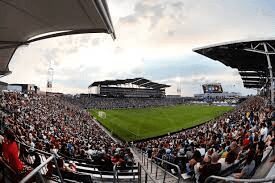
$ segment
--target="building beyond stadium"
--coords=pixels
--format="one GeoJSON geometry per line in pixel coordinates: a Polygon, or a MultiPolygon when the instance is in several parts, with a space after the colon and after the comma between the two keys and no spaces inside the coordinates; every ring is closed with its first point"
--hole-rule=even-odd
{"type": "Polygon", "coordinates": [[[160,98],[165,97],[165,88],[170,87],[169,85],[153,82],[147,79],[141,78],[132,78],[134,79],[114,80],[97,81],[93,83],[88,87],[89,91],[89,94],[96,94],[101,96],[112,97],[131,97],[152,98],[160,98]]]}

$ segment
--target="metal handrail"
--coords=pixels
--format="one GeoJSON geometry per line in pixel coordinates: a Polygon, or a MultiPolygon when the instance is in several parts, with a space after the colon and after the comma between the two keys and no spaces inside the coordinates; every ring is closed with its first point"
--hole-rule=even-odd
{"type": "MultiPolygon", "coordinates": [[[[49,153],[45,151],[38,149],[34,148],[35,151],[39,153],[44,155],[51,156],[52,154],[53,153],[49,153]]],[[[18,140],[16,140],[17,144],[18,142],[20,146],[24,146],[28,148],[29,149],[32,147],[23,142],[18,140]]]]}
{"type": "MultiPolygon", "coordinates": [[[[181,172],[179,166],[168,161],[164,160],[160,158],[154,157],[151,158],[154,159],[161,161],[163,164],[163,162],[167,164],[177,168],[178,176],[178,183],[180,182],[181,178],[181,173],[180,175],[181,172]]],[[[165,169],[164,179],[165,181],[165,177],[167,172],[165,169]]]]}
{"type": "MultiPolygon", "coordinates": [[[[28,181],[30,179],[37,173],[39,173],[40,170],[47,164],[51,161],[54,160],[57,165],[57,163],[55,157],[55,155],[51,155],[47,160],[42,163],[33,170],[26,176],[20,181],[20,183],[24,183],[28,181]]],[[[61,182],[62,183],[64,182],[61,174],[57,166],[57,171],[60,178],[61,182]]]]}
{"type": "MultiPolygon", "coordinates": [[[[113,181],[114,183],[117,182],[118,178],[117,166],[115,164],[113,167],[113,177],[114,177],[113,181]]],[[[35,149],[35,151],[40,152],[38,153],[43,154],[49,156],[55,156],[55,155],[38,149],[35,149]]],[[[29,148],[31,147],[26,144],[22,142],[18,141],[17,141],[19,144],[28,148],[29,148]]],[[[112,172],[110,171],[98,171],[100,174],[102,180],[102,173],[105,172],[112,172]]],[[[89,164],[92,165],[94,166],[92,167],[100,167],[100,165],[89,164]]],[[[63,154],[60,153],[60,154],[63,158],[63,154]]],[[[47,164],[44,160],[43,165],[44,163],[47,164]]],[[[66,159],[69,157],[65,156],[66,159]]],[[[133,166],[132,168],[132,173],[133,171],[133,166]]],[[[55,157],[54,160],[55,161],[56,161],[55,157]]],[[[134,174],[133,177],[134,178],[135,178],[134,174]]],[[[48,160],[47,158],[46,162],[48,160]]],[[[57,163],[56,166],[57,168],[57,163]]],[[[43,166],[42,167],[43,169],[43,166]]]]}
{"type": "MultiPolygon", "coordinates": [[[[156,177],[157,179],[157,175],[158,169],[159,169],[163,170],[165,175],[164,174],[163,182],[165,182],[166,173],[167,174],[168,174],[175,178],[175,180],[176,178],[178,183],[181,181],[181,177],[180,170],[179,166],[162,159],[158,159],[165,163],[169,164],[177,168],[178,172],[178,176],[175,176],[171,174],[164,169],[162,167],[155,163],[151,160],[150,166],[151,164],[150,171],[151,174],[153,173],[152,166],[153,168],[153,163],[156,167],[156,177]]],[[[147,170],[149,169],[148,164],[149,158],[147,157],[146,156],[147,153],[143,151],[142,150],[135,147],[132,147],[132,148],[136,153],[141,155],[141,161],[139,161],[139,164],[142,165],[143,168],[146,168],[146,171],[148,174],[147,170]]],[[[140,177],[141,168],[139,167],[138,171],[140,177]]],[[[150,176],[151,180],[153,178],[150,176]]],[[[155,159],[157,159],[156,157],[155,159]]]]}
{"type": "Polygon", "coordinates": [[[148,177],[149,177],[151,181],[149,182],[157,183],[157,182],[150,174],[145,167],[146,166],[143,166],[141,162],[138,162],[138,169],[139,175],[138,182],[141,182],[141,169],[143,169],[145,173],[145,181],[143,182],[147,183],[148,179],[148,177]]]}
{"type": "MultiPolygon", "coordinates": [[[[116,183],[114,182],[118,182],[119,178],[119,176],[118,169],[119,171],[118,167],[119,168],[116,164],[113,166],[113,174],[114,178],[113,182],[116,183]]],[[[136,174],[135,176],[134,168],[135,166],[134,165],[130,167],[132,169],[130,170],[133,174],[133,180],[135,180],[136,174]]],[[[121,171],[120,173],[122,173],[121,171]]]]}
{"type": "Polygon", "coordinates": [[[208,177],[205,181],[205,183],[211,182],[210,181],[211,179],[215,179],[227,181],[240,182],[258,183],[259,182],[271,182],[269,181],[275,182],[275,176],[266,178],[256,179],[239,179],[228,177],[212,176],[208,177]]]}
{"type": "MultiPolygon", "coordinates": [[[[164,180],[165,182],[166,175],[167,173],[172,176],[176,178],[177,178],[177,182],[179,183],[180,182],[182,178],[181,176],[181,172],[179,166],[163,159],[155,157],[152,157],[152,159],[155,159],[161,161],[163,163],[169,164],[170,165],[176,168],[178,173],[178,175],[176,176],[173,175],[168,172],[167,171],[167,170],[162,168],[162,167],[155,163],[154,164],[156,167],[156,179],[157,177],[158,168],[162,169],[164,172],[164,180]]],[[[141,150],[136,150],[139,151],[140,151],[141,155],[141,161],[145,167],[145,164],[148,170],[148,157],[145,156],[146,152],[145,152],[141,150]]],[[[151,159],[151,174],[152,172],[152,166],[153,162],[151,159]]]]}
{"type": "Polygon", "coordinates": [[[117,173],[117,169],[116,169],[117,167],[116,163],[113,167],[113,182],[116,183],[117,173]]]}
{"type": "Polygon", "coordinates": [[[10,180],[12,183],[13,179],[12,178],[16,179],[17,179],[17,173],[6,163],[8,162],[6,162],[2,159],[0,159],[0,166],[4,166],[2,167],[1,168],[3,172],[2,173],[3,178],[2,176],[2,180],[5,180],[6,177],[8,177],[8,180],[10,180]],[[6,176],[7,175],[4,170],[5,167],[6,169],[7,167],[8,171],[10,171],[12,175],[10,177],[13,177],[11,178],[9,178],[9,176],[6,176]]]}

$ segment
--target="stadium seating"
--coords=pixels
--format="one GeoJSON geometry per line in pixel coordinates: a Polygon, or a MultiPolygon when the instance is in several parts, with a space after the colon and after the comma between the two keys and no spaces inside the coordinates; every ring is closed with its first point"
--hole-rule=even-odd
{"type": "MultiPolygon", "coordinates": [[[[41,163],[45,162],[48,156],[55,153],[57,157],[64,158],[64,169],[62,173],[64,178],[68,181],[73,182],[80,178],[84,182],[88,182],[93,180],[104,181],[111,181],[115,179],[123,182],[137,181],[138,173],[138,168],[134,163],[134,159],[128,144],[120,144],[116,142],[105,133],[91,118],[90,114],[73,104],[71,104],[79,101],[65,99],[60,97],[52,96],[27,95],[18,93],[6,93],[2,94],[0,107],[2,118],[0,125],[1,132],[5,135],[7,129],[15,134],[20,145],[20,157],[26,166],[35,167],[41,163]],[[76,172],[71,171],[70,164],[75,164],[76,172]],[[130,167],[126,162],[132,162],[130,167]]],[[[205,124],[189,129],[162,137],[145,140],[134,143],[134,146],[147,152],[149,158],[156,157],[165,159],[172,163],[179,165],[182,173],[193,174],[195,179],[198,178],[201,172],[195,165],[199,165],[203,167],[205,162],[211,163],[211,159],[215,158],[215,154],[219,153],[219,157],[226,157],[229,152],[234,152],[236,156],[235,159],[239,156],[240,163],[232,164],[222,171],[217,171],[214,175],[228,176],[247,164],[248,154],[253,156],[253,162],[259,163],[266,158],[267,150],[274,145],[274,118],[273,109],[265,106],[266,99],[261,97],[250,97],[232,111],[221,116],[205,124]]],[[[171,105],[177,103],[177,99],[172,102],[140,99],[140,103],[137,102],[135,107],[144,107],[162,105],[171,105]]],[[[138,99],[122,100],[120,105],[118,100],[110,99],[105,99],[111,101],[113,107],[117,105],[120,107],[130,106],[138,99]],[[127,101],[131,104],[126,105],[127,101]]],[[[41,168],[42,175],[47,176],[50,166],[41,168]]],[[[246,178],[251,177],[255,171],[250,171],[246,178]]],[[[165,167],[168,171],[173,172],[169,167],[165,167]]],[[[53,170],[53,177],[58,174],[53,170]]],[[[206,172],[208,176],[213,174],[206,172]]],[[[107,102],[103,100],[102,103],[107,102]]],[[[55,169],[54,165],[51,166],[55,169]]]]}
{"type": "MultiPolygon", "coordinates": [[[[213,175],[227,176],[232,174],[233,177],[240,178],[249,178],[254,174],[256,167],[254,163],[258,166],[266,157],[270,149],[269,147],[274,145],[274,121],[272,126],[272,121],[274,120],[274,116],[272,108],[268,106],[265,106],[266,102],[264,98],[258,97],[251,97],[237,107],[232,111],[221,116],[217,119],[215,119],[210,122],[191,129],[181,131],[181,132],[159,138],[152,139],[141,141],[136,143],[135,146],[147,152],[148,157],[160,157],[176,164],[179,163],[177,159],[184,158],[185,166],[181,166],[181,173],[186,173],[192,175],[198,180],[202,172],[204,166],[208,166],[215,153],[225,157],[231,150],[235,155],[234,160],[239,156],[239,162],[231,164],[229,167],[222,171],[218,171],[207,173],[206,176],[213,175]],[[251,157],[252,158],[254,169],[247,175],[233,173],[236,172],[241,171],[251,157]]],[[[222,166],[225,162],[220,160],[216,163],[221,163],[222,166]]]]}
{"type": "MultiPolygon", "coordinates": [[[[117,143],[110,138],[92,119],[89,113],[55,96],[49,96],[29,95],[10,92],[5,92],[1,98],[1,108],[2,119],[0,124],[2,135],[8,130],[13,132],[21,146],[20,150],[21,158],[27,166],[32,166],[36,160],[35,155],[31,156],[28,153],[35,149],[40,153],[39,158],[41,163],[47,159],[46,153],[60,154],[64,157],[71,160],[77,160],[76,163],[77,174],[81,174],[81,177],[85,178],[87,174],[94,179],[113,178],[113,165],[118,165],[124,167],[124,162],[134,161],[127,145],[117,143]],[[104,171],[107,160],[111,167],[111,173],[104,171]],[[115,154],[117,159],[112,159],[115,154]]],[[[130,176],[133,180],[133,175],[136,171],[129,173],[117,170],[117,174],[118,178],[126,179],[130,176]]],[[[44,176],[48,170],[45,166],[41,171],[44,176]]],[[[72,181],[75,174],[66,173],[71,176],[72,181]]],[[[65,161],[66,169],[68,166],[68,161],[65,161]]]]}
{"type": "Polygon", "coordinates": [[[83,97],[64,97],[64,99],[71,103],[79,106],[83,108],[107,109],[128,108],[140,108],[151,107],[164,106],[168,106],[182,104],[185,102],[182,98],[132,98],[134,97],[128,98],[115,98],[99,97],[91,96],[89,97],[85,96],[83,97]]]}

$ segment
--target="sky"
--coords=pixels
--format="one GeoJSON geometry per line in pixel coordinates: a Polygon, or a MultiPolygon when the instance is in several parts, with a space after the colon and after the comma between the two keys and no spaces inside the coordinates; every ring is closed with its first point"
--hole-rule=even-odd
{"type": "Polygon", "coordinates": [[[202,46],[228,41],[254,38],[275,37],[275,1],[267,0],[180,0],[107,0],[117,38],[113,40],[109,34],[87,34],[59,37],[36,42],[20,47],[16,52],[9,66],[12,73],[0,80],[10,83],[30,83],[35,84],[45,91],[48,77],[48,70],[51,62],[54,70],[53,79],[53,91],[75,94],[88,92],[87,88],[92,82],[110,79],[121,79],[141,77],[157,82],[172,85],[166,89],[167,94],[177,94],[177,88],[181,87],[181,96],[193,96],[193,94],[202,93],[201,84],[217,82],[222,84],[224,91],[231,92],[240,92],[244,95],[257,93],[256,91],[244,88],[238,71],[215,61],[193,52],[192,49],[202,46]]]}

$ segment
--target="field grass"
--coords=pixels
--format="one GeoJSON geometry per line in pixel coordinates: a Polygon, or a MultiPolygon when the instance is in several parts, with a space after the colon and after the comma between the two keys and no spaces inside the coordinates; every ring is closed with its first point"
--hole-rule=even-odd
{"type": "Polygon", "coordinates": [[[166,134],[169,132],[174,132],[184,128],[188,128],[203,123],[220,115],[232,109],[232,107],[222,106],[215,106],[193,105],[177,105],[179,106],[163,107],[148,108],[136,109],[125,109],[105,110],[90,110],[90,113],[102,124],[114,134],[120,138],[126,141],[130,141],[143,139],[147,138],[166,134]],[[107,117],[99,117],[98,114],[99,111],[104,111],[107,117]]]}

